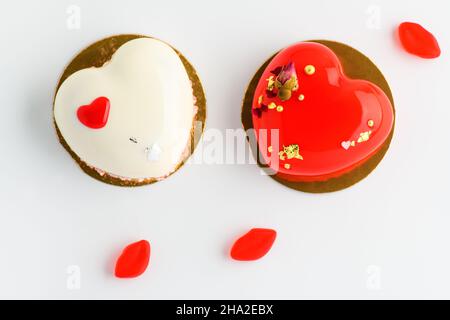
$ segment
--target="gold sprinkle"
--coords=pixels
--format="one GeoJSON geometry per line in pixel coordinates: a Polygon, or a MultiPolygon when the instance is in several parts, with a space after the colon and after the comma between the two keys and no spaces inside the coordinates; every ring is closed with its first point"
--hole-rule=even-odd
{"type": "Polygon", "coordinates": [[[351,141],[351,145],[353,148],[356,144],[355,141],[351,141]]]}
{"type": "Polygon", "coordinates": [[[263,95],[261,95],[258,99],[258,104],[261,104],[263,101],[263,95]]]}
{"type": "Polygon", "coordinates": [[[314,66],[312,65],[307,65],[305,68],[305,73],[308,75],[312,75],[314,74],[316,70],[314,66]]]}
{"type": "Polygon", "coordinates": [[[374,125],[374,121],[373,120],[369,120],[367,124],[368,124],[369,127],[373,127],[374,125]]]}
{"type": "Polygon", "coordinates": [[[289,170],[291,167],[291,165],[290,164],[286,164],[284,165],[285,169],[289,170]]]}
{"type": "Polygon", "coordinates": [[[269,109],[275,109],[277,107],[275,103],[273,102],[271,102],[268,106],[269,109]]]}
{"type": "Polygon", "coordinates": [[[303,94],[301,94],[298,96],[298,100],[300,101],[304,101],[305,97],[303,94]]]}
{"type": "Polygon", "coordinates": [[[277,106],[276,110],[279,112],[281,112],[285,109],[281,106],[277,106]]]}
{"type": "Polygon", "coordinates": [[[271,146],[268,147],[268,152],[271,153],[273,152],[273,147],[271,146]]]}

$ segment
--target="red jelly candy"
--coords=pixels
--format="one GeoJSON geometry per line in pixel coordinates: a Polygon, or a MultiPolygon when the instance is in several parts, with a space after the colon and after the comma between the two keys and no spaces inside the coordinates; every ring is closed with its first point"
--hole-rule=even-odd
{"type": "Polygon", "coordinates": [[[142,240],[131,244],[126,247],[125,248],[116,263],[115,270],[115,276],[119,278],[132,278],[137,277],[143,273],[144,273],[148,265],[150,257],[150,246],[149,242],[145,240],[142,240]]]}
{"type": "Polygon", "coordinates": [[[90,128],[94,129],[98,129],[103,128],[106,124],[108,119],[110,107],[110,102],[108,98],[104,97],[99,97],[94,100],[91,104],[87,105],[80,106],[77,111],[77,116],[81,123],[90,128]]]}
{"type": "Polygon", "coordinates": [[[398,29],[399,33],[399,37],[402,44],[406,51],[410,53],[426,59],[431,59],[439,57],[441,55],[441,51],[438,43],[436,39],[432,34],[417,23],[406,22],[401,24],[398,29]]]}
{"type": "Polygon", "coordinates": [[[276,236],[276,231],[271,229],[266,229],[256,228],[251,230],[236,241],[233,246],[230,254],[233,259],[241,261],[250,261],[259,259],[266,255],[271,248],[275,240],[276,236]]]}

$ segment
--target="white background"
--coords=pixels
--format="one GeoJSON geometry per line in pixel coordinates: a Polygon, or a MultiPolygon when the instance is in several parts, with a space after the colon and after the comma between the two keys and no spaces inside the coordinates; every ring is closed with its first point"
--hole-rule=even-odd
{"type": "Polygon", "coordinates": [[[52,1],[5,1],[0,11],[0,137],[1,145],[0,164],[2,181],[0,192],[0,298],[7,298],[289,298],[450,298],[450,213],[448,181],[450,177],[450,105],[448,100],[450,65],[448,50],[450,43],[449,2],[445,0],[413,1],[304,1],[168,1],[52,1]],[[389,152],[376,171],[363,181],[347,190],[332,194],[314,195],[293,191],[260,174],[255,165],[192,165],[184,167],[169,179],[151,186],[129,189],[103,184],[84,174],[58,142],[52,124],[52,98],[56,84],[65,66],[82,48],[103,37],[122,33],[139,33],[151,35],[167,41],[180,50],[196,67],[204,85],[208,102],[208,129],[240,129],[241,100],[249,80],[262,62],[279,49],[297,41],[317,38],[346,42],[371,57],[384,73],[394,91],[397,113],[396,132],[389,152]],[[441,59],[426,61],[406,54],[393,37],[397,24],[406,20],[420,22],[438,36],[443,52],[441,59]],[[275,228],[279,235],[271,252],[262,260],[250,263],[238,263],[228,258],[229,247],[237,236],[255,226],[275,228]],[[153,246],[150,267],[142,277],[131,280],[113,278],[114,261],[124,245],[142,238],[148,239],[153,246]],[[75,31],[67,27],[67,9],[71,4],[81,8],[81,27],[75,31]],[[71,265],[79,266],[82,286],[72,291],[67,285],[71,265]]]}

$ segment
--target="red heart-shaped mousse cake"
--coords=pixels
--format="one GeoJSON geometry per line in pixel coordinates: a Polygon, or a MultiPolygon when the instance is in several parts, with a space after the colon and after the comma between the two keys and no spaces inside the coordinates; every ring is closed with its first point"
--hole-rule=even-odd
{"type": "Polygon", "coordinates": [[[388,97],[377,85],[364,80],[353,80],[346,76],[338,58],[332,50],[322,44],[310,42],[302,42],[282,50],[273,58],[264,71],[255,90],[252,107],[252,118],[260,152],[264,160],[280,179],[297,182],[316,182],[338,177],[353,170],[379,151],[388,138],[393,129],[394,119],[394,110],[388,97]]]}
{"type": "Polygon", "coordinates": [[[101,129],[106,125],[109,115],[110,106],[110,102],[108,98],[104,97],[97,97],[92,103],[88,105],[84,105],[79,107],[77,111],[77,116],[81,123],[90,128],[95,129],[101,129]]]}

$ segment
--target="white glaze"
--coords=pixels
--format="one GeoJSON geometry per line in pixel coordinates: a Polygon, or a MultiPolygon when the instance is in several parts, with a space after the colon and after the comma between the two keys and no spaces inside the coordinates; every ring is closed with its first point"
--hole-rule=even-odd
{"type": "Polygon", "coordinates": [[[128,41],[118,49],[110,61],[100,68],[92,68],[81,70],[73,74],[62,83],[55,98],[54,113],[56,123],[62,135],[69,146],[81,159],[99,172],[103,172],[126,179],[162,178],[173,172],[182,158],[188,144],[196,110],[191,83],[182,62],[174,50],[166,44],[158,40],[147,38],[142,38],[128,41]],[[103,129],[92,129],[85,126],[79,121],[76,114],[79,106],[90,104],[96,97],[107,96],[111,104],[108,122],[103,129]],[[136,139],[137,143],[131,141],[130,138],[136,139]]]}

